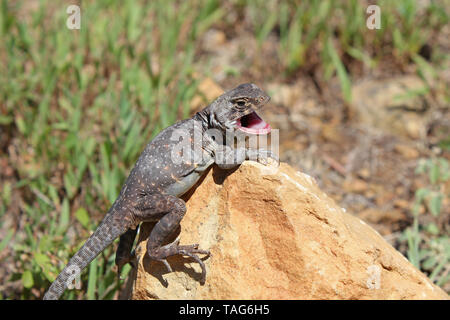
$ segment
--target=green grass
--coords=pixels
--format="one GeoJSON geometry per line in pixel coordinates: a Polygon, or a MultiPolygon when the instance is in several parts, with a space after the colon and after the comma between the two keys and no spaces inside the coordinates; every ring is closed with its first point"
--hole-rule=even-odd
{"type": "MultiPolygon", "coordinates": [[[[41,298],[51,282],[69,259],[84,242],[115,199],[130,168],[147,142],[163,128],[188,115],[190,102],[197,89],[196,60],[199,37],[211,27],[228,29],[236,27],[226,18],[232,15],[248,14],[247,25],[261,44],[271,34],[278,34],[277,50],[283,77],[291,76],[300,70],[308,70],[311,57],[317,55],[323,81],[338,76],[344,99],[350,103],[352,76],[344,59],[345,54],[370,69],[377,68],[386,57],[391,57],[401,65],[415,63],[423,74],[449,57],[436,50],[428,63],[418,55],[420,49],[434,32],[449,22],[449,1],[433,1],[424,12],[417,9],[415,1],[379,1],[382,11],[382,30],[367,31],[364,3],[360,1],[227,1],[226,5],[217,0],[175,1],[83,1],[81,31],[65,28],[66,8],[72,2],[56,1],[0,1],[0,131],[8,141],[0,151],[0,157],[7,157],[14,172],[14,179],[2,181],[0,188],[0,230],[7,230],[0,242],[0,253],[8,249],[8,279],[1,279],[13,285],[0,294],[0,298],[31,299],[41,298]],[[15,221],[18,229],[8,229],[10,221],[15,221]]],[[[114,267],[114,250],[111,246],[97,258],[82,275],[82,291],[67,290],[63,299],[113,299],[119,287],[114,267]]]]}
{"type": "Polygon", "coordinates": [[[404,231],[402,240],[407,242],[408,248],[407,255],[412,264],[418,268],[429,273],[430,280],[441,286],[450,282],[450,238],[448,235],[448,226],[444,223],[437,223],[442,213],[442,203],[445,196],[445,185],[450,179],[450,169],[448,161],[443,158],[438,158],[434,159],[421,159],[415,173],[427,176],[427,185],[417,190],[415,194],[415,202],[412,209],[413,219],[413,225],[404,231]],[[425,209],[430,222],[423,222],[424,214],[420,214],[421,208],[425,209]]]}
{"type": "MultiPolygon", "coordinates": [[[[20,178],[15,184],[3,189],[4,215],[12,187],[29,193],[25,199],[25,232],[9,234],[0,244],[3,248],[10,242],[18,265],[12,279],[21,278],[24,291],[15,293],[21,298],[39,298],[69,258],[81,245],[117,196],[128,171],[147,142],[163,128],[186,116],[197,84],[193,76],[194,41],[222,14],[215,1],[182,2],[177,5],[166,5],[166,1],[136,2],[99,1],[83,3],[81,31],[76,31],[65,28],[66,5],[56,5],[50,1],[40,1],[37,9],[24,19],[18,16],[26,2],[11,3],[2,0],[0,15],[1,53],[2,63],[0,67],[0,88],[2,125],[11,127],[18,138],[16,149],[18,162],[14,164],[20,178]],[[91,222],[90,215],[95,215],[95,223],[91,222]]],[[[117,287],[110,288],[116,280],[113,265],[113,252],[110,248],[90,266],[87,298],[111,298],[117,287]]],[[[66,292],[63,298],[75,298],[74,292],[66,292]]],[[[86,275],[82,284],[86,288],[86,275]]]]}
{"type": "MultiPolygon", "coordinates": [[[[365,1],[355,0],[343,1],[321,0],[301,1],[251,0],[234,2],[240,6],[249,8],[250,14],[250,23],[260,44],[272,32],[278,30],[279,36],[278,56],[286,75],[294,73],[299,69],[309,70],[312,56],[320,55],[320,64],[324,81],[328,81],[332,75],[337,74],[345,102],[351,102],[351,76],[343,61],[344,55],[358,62],[367,68],[376,68],[388,57],[396,62],[400,67],[404,67],[417,57],[422,47],[430,41],[430,37],[450,22],[450,0],[434,1],[424,9],[419,8],[416,0],[393,1],[376,1],[381,11],[381,29],[369,30],[366,26],[366,20],[369,15],[365,12],[368,5],[365,1]]],[[[448,53],[435,49],[431,60],[437,64],[449,59],[448,53]]]]}

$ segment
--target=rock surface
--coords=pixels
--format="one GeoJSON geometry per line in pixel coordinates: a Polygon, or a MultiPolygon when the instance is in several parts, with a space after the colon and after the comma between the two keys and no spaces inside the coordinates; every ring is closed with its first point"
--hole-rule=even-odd
{"type": "Polygon", "coordinates": [[[153,225],[147,223],[142,227],[138,246],[136,250],[139,262],[131,295],[131,299],[449,299],[448,295],[414,267],[376,232],[364,222],[347,213],[319,189],[312,178],[282,163],[280,167],[264,166],[254,162],[245,162],[232,174],[214,167],[192,193],[187,196],[187,213],[182,222],[180,244],[200,243],[200,248],[210,250],[212,256],[206,260],[207,276],[204,286],[199,283],[201,268],[188,257],[172,257],[167,260],[175,272],[169,274],[162,263],[151,261],[146,257],[145,240],[153,225]]]}

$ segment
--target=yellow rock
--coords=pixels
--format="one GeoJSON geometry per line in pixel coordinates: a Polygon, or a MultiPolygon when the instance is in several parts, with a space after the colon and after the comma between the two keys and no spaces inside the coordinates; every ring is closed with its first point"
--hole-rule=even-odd
{"type": "Polygon", "coordinates": [[[181,244],[199,243],[201,249],[211,250],[212,256],[205,260],[207,276],[204,286],[199,283],[201,268],[189,258],[176,256],[167,259],[175,272],[168,273],[163,263],[152,261],[146,256],[145,239],[152,225],[148,224],[143,226],[137,250],[138,267],[131,295],[133,299],[449,299],[448,295],[419,271],[367,224],[345,211],[320,190],[312,178],[284,164],[279,167],[267,167],[254,162],[244,162],[233,174],[214,167],[191,194],[187,202],[188,209],[181,226],[181,244]]]}

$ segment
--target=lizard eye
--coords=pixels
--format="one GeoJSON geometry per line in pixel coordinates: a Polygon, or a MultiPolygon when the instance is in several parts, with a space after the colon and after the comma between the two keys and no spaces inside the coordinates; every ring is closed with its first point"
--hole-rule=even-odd
{"type": "Polygon", "coordinates": [[[238,106],[243,107],[247,104],[246,103],[244,100],[239,100],[236,102],[238,106]]]}

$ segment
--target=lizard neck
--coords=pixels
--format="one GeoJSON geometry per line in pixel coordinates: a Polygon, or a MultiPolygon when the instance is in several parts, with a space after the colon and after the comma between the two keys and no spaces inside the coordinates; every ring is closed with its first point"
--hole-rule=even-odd
{"type": "Polygon", "coordinates": [[[196,113],[193,117],[194,120],[200,122],[202,127],[202,131],[204,132],[208,129],[212,128],[213,126],[212,122],[211,121],[211,114],[209,106],[196,113]]]}
{"type": "Polygon", "coordinates": [[[201,122],[203,127],[203,131],[206,131],[208,129],[216,129],[220,130],[224,135],[227,129],[224,124],[223,124],[217,119],[219,118],[216,113],[218,109],[217,104],[221,102],[216,100],[211,104],[202,110],[196,113],[193,118],[196,120],[201,122]]]}

